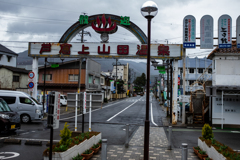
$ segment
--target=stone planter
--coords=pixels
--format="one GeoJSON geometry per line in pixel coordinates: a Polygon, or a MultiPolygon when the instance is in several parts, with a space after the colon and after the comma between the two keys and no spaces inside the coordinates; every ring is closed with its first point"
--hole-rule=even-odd
{"type": "MultiPolygon", "coordinates": [[[[101,134],[100,132],[97,136],[93,136],[89,139],[88,140],[84,140],[83,142],[68,149],[67,151],[63,152],[53,152],[52,155],[52,160],[71,160],[73,156],[74,157],[77,156],[77,155],[82,153],[86,150],[91,148],[93,145],[94,144],[98,143],[101,138],[101,134]]],[[[44,156],[44,160],[49,160],[49,157],[48,156],[44,156]]]]}
{"type": "Polygon", "coordinates": [[[207,145],[205,142],[198,138],[198,146],[202,149],[200,150],[206,151],[206,154],[207,152],[209,158],[211,158],[215,160],[215,159],[218,160],[226,160],[226,158],[216,150],[213,146],[209,147],[207,145]]]}

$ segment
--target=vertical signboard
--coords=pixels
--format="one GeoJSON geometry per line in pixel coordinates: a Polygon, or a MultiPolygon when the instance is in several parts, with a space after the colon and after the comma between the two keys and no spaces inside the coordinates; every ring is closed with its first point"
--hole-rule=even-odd
{"type": "Polygon", "coordinates": [[[196,46],[196,22],[195,17],[191,15],[187,15],[183,20],[183,48],[195,48],[196,46]]]}
{"type": "Polygon", "coordinates": [[[114,91],[114,81],[112,79],[111,84],[111,91],[114,91]]]}
{"type": "Polygon", "coordinates": [[[218,20],[218,47],[221,48],[231,48],[232,46],[232,20],[230,16],[228,15],[222,15],[218,20]]]}
{"type": "Polygon", "coordinates": [[[53,116],[54,114],[53,119],[53,129],[58,129],[59,127],[60,113],[60,94],[59,92],[55,92],[54,107],[54,109],[53,116]]]}
{"type": "Polygon", "coordinates": [[[240,15],[237,19],[236,26],[236,34],[237,44],[237,48],[240,48],[240,15]]]}
{"type": "Polygon", "coordinates": [[[213,47],[213,20],[212,16],[208,15],[206,15],[202,17],[200,21],[200,48],[203,49],[212,49],[213,47]]]}

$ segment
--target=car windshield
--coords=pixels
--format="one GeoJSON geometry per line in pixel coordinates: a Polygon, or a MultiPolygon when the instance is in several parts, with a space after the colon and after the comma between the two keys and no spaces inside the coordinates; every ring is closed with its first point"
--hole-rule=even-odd
{"type": "Polygon", "coordinates": [[[41,103],[40,103],[35,99],[32,97],[30,98],[39,105],[41,105],[41,103]]]}
{"type": "Polygon", "coordinates": [[[10,112],[11,110],[7,104],[4,100],[0,100],[0,111],[3,112],[10,112]]]}
{"type": "Polygon", "coordinates": [[[67,101],[67,96],[65,96],[64,97],[67,101]]]}

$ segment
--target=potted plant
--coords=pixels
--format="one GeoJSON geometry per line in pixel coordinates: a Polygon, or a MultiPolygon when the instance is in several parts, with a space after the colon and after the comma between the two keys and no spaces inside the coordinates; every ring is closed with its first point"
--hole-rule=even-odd
{"type": "Polygon", "coordinates": [[[195,147],[193,147],[194,153],[197,155],[199,151],[200,150],[201,150],[199,146],[195,147]]]}
{"type": "Polygon", "coordinates": [[[102,145],[102,140],[100,139],[98,143],[100,147],[100,150],[102,145]]]}
{"type": "Polygon", "coordinates": [[[93,151],[89,149],[87,150],[83,153],[80,155],[83,156],[86,160],[90,159],[93,155],[94,151],[93,151]]]}
{"type": "Polygon", "coordinates": [[[94,144],[90,149],[94,151],[95,154],[98,153],[99,149],[100,149],[100,145],[98,144],[94,144]]]}
{"type": "Polygon", "coordinates": [[[204,160],[202,159],[208,157],[208,156],[205,151],[199,150],[198,155],[198,157],[202,160],[204,160]]]}
{"type": "Polygon", "coordinates": [[[72,160],[84,160],[86,159],[82,156],[78,154],[78,155],[72,158],[72,160]]]}

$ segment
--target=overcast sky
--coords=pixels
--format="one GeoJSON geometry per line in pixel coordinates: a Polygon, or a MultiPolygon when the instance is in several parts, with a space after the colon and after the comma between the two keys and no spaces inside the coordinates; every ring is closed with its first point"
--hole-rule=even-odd
{"type": "MultiPolygon", "coordinates": [[[[101,0],[49,0],[0,0],[0,43],[17,53],[27,50],[28,44],[27,42],[58,42],[64,32],[73,24],[78,20],[80,15],[84,12],[89,16],[104,13],[130,17],[130,20],[137,25],[147,34],[147,20],[140,14],[140,9],[145,0],[101,0]]],[[[196,37],[200,37],[200,20],[203,15],[211,15],[214,20],[214,37],[217,37],[217,22],[219,17],[224,14],[229,14],[232,18],[232,29],[233,37],[236,37],[236,20],[240,13],[239,8],[240,4],[240,0],[159,0],[154,0],[158,6],[158,14],[152,21],[152,35],[151,39],[152,43],[156,43],[167,44],[166,40],[170,43],[182,44],[182,32],[183,18],[187,15],[193,15],[196,19],[197,32],[196,37]]],[[[110,42],[138,42],[138,40],[128,31],[119,27],[118,31],[114,34],[110,36],[110,42]]],[[[201,50],[198,48],[187,50],[187,55],[192,56],[207,56],[212,50],[201,50]]],[[[86,36],[85,39],[88,42],[100,42],[100,34],[98,34],[89,26],[86,31],[90,32],[92,36],[86,36]]],[[[72,41],[76,42],[81,36],[76,36],[72,41]]],[[[214,44],[218,44],[216,40],[214,44]]],[[[199,45],[199,40],[196,41],[199,45]]]]}

